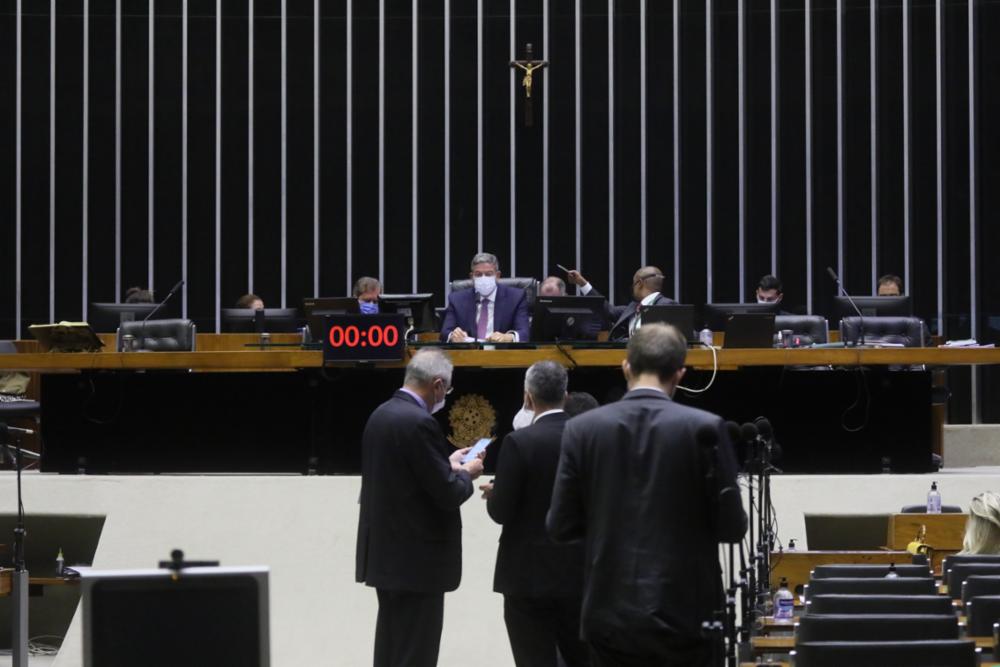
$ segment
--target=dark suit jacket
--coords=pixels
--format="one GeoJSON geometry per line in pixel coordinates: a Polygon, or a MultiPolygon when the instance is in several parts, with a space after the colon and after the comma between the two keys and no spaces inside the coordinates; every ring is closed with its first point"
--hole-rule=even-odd
{"type": "Polygon", "coordinates": [[[583,554],[582,544],[556,544],[549,538],[545,526],[545,518],[549,508],[559,457],[563,429],[569,418],[565,413],[555,413],[541,418],[533,425],[507,435],[500,448],[493,493],[487,502],[487,510],[494,521],[503,525],[498,551],[493,590],[509,595],[528,597],[578,597],[582,594],[583,554]]]}
{"type": "Polygon", "coordinates": [[[629,654],[654,655],[672,640],[698,640],[702,623],[723,605],[718,543],[739,541],[746,530],[746,519],[738,492],[732,446],[719,416],[673,402],[664,394],[648,388],[629,392],[621,401],[581,414],[568,423],[563,433],[561,457],[546,527],[554,540],[585,539],[585,576],[582,628],[583,638],[619,647],[629,654]],[[706,424],[718,433],[718,453],[714,456],[696,441],[695,433],[706,424]],[[719,488],[732,487],[724,496],[728,502],[719,503],[719,488]]]}
{"type": "Polygon", "coordinates": [[[465,471],[453,472],[447,457],[454,450],[448,445],[437,421],[407,393],[399,391],[373,412],[365,427],[362,444],[362,483],[356,559],[356,580],[381,589],[432,593],[456,590],[460,580],[462,560],[460,505],[473,494],[472,480],[465,471]]]}
{"type": "MultiPolygon", "coordinates": [[[[608,320],[611,324],[609,331],[609,340],[627,340],[629,336],[629,329],[631,321],[638,309],[639,302],[633,300],[625,306],[613,306],[606,300],[605,305],[608,320]]],[[[677,303],[660,293],[652,305],[669,305],[677,303]]],[[[592,288],[589,295],[596,296],[604,296],[592,288]]]]}
{"type": "MultiPolygon", "coordinates": [[[[494,331],[505,333],[511,331],[517,331],[520,342],[528,342],[530,337],[528,311],[525,291],[521,288],[498,284],[494,308],[494,331]]],[[[473,288],[451,292],[445,314],[440,339],[445,342],[454,328],[459,327],[471,336],[475,337],[477,331],[476,320],[476,303],[478,296],[473,288]]]]}

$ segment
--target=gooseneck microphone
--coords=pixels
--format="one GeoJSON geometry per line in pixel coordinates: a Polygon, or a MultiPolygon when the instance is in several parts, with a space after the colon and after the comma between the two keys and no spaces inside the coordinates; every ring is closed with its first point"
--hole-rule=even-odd
{"type": "Polygon", "coordinates": [[[855,345],[865,345],[864,330],[864,318],[862,313],[853,299],[844,288],[837,274],[829,265],[827,269],[828,274],[837,286],[842,295],[846,297],[858,315],[859,319],[859,326],[858,337],[855,341],[855,345]]]}
{"type": "Polygon", "coordinates": [[[160,310],[175,293],[181,288],[184,283],[184,279],[178,281],[163,300],[143,319],[143,323],[144,323],[160,310]]]}

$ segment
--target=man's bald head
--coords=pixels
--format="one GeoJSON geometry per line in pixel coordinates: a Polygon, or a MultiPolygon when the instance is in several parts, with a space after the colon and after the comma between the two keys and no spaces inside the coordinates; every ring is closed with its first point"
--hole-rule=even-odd
{"type": "Polygon", "coordinates": [[[634,275],[632,289],[634,298],[638,301],[653,293],[662,291],[664,280],[663,272],[657,266],[645,266],[636,271],[634,275]]]}

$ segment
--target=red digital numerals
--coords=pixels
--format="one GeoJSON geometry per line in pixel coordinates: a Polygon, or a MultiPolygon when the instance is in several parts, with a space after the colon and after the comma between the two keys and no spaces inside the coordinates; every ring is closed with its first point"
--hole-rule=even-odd
{"type": "Polygon", "coordinates": [[[328,337],[331,346],[336,348],[343,347],[395,347],[399,341],[399,332],[398,327],[389,325],[385,326],[374,325],[363,329],[355,325],[344,326],[336,325],[330,328],[328,337]]]}

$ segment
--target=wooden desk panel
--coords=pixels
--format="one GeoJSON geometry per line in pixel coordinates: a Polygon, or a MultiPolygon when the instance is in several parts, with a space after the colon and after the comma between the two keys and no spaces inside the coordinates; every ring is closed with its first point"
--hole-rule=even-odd
{"type": "Polygon", "coordinates": [[[888,548],[905,550],[908,544],[913,541],[920,531],[921,526],[926,526],[925,542],[938,551],[958,551],[962,549],[966,523],[968,518],[968,514],[911,514],[897,513],[889,515],[887,542],[888,548]]]}
{"type": "MultiPolygon", "coordinates": [[[[251,351],[245,344],[257,340],[254,334],[199,334],[197,352],[151,353],[119,353],[112,351],[66,354],[32,352],[30,346],[23,344],[24,353],[0,356],[0,369],[11,370],[66,371],[94,369],[235,369],[245,368],[283,370],[294,368],[316,368],[322,365],[321,351],[290,348],[251,351]]],[[[718,366],[724,370],[750,366],[774,366],[941,365],[1000,364],[1000,349],[887,348],[877,349],[822,348],[818,349],[725,349],[717,351],[718,366]]],[[[509,368],[526,367],[537,361],[552,360],[567,366],[600,367],[618,367],[625,356],[624,349],[580,349],[540,346],[534,349],[454,350],[449,352],[455,366],[509,368]]],[[[695,349],[688,352],[687,366],[701,370],[713,369],[713,355],[709,349],[695,349]]],[[[271,341],[282,342],[285,335],[294,338],[296,334],[275,335],[271,341]]],[[[381,367],[399,367],[402,362],[376,364],[381,367]]]]}

